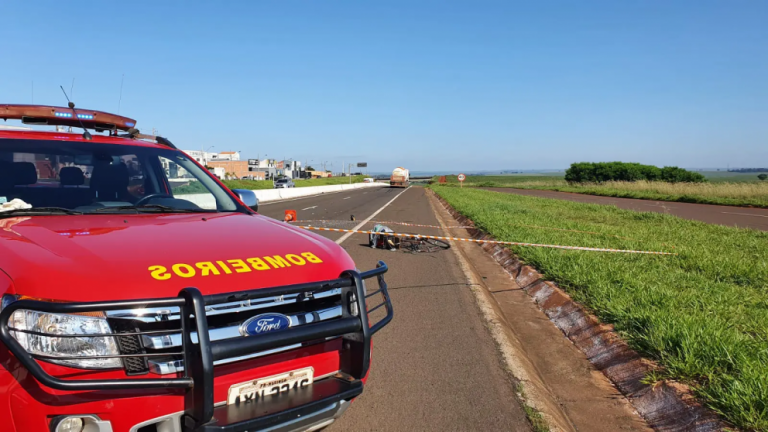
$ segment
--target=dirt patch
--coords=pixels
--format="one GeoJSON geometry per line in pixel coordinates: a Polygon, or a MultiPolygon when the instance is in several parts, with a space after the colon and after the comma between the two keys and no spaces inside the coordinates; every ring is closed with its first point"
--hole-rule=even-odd
{"type": "MultiPolygon", "coordinates": [[[[603,324],[554,283],[546,280],[535,268],[526,265],[508,249],[495,244],[483,244],[482,248],[515,280],[522,290],[530,296],[549,319],[583,353],[596,369],[603,373],[630,402],[640,415],[655,429],[665,431],[716,431],[731,428],[715,414],[698,403],[687,386],[673,382],[660,382],[652,385],[643,383],[643,379],[656,367],[655,363],[643,358],[623,341],[610,325],[603,324]]],[[[460,225],[472,227],[466,230],[474,239],[493,240],[491,236],[474,227],[474,223],[456,211],[444,200],[435,194],[434,196],[460,225]]]]}

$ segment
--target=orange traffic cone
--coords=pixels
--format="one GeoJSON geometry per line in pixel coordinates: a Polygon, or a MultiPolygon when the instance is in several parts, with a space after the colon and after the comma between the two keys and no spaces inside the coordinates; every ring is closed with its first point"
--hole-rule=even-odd
{"type": "Polygon", "coordinates": [[[292,222],[297,220],[297,215],[295,210],[285,210],[285,214],[284,221],[287,222],[292,222]]]}

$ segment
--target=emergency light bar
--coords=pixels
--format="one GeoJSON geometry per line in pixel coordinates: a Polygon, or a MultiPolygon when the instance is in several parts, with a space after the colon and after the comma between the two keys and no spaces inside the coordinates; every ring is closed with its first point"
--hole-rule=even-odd
{"type": "Polygon", "coordinates": [[[136,120],[122,116],[98,111],[75,108],[35,105],[7,105],[0,105],[0,117],[4,120],[17,119],[26,124],[37,125],[55,125],[94,129],[98,131],[115,130],[128,131],[135,128],[136,120]]]}

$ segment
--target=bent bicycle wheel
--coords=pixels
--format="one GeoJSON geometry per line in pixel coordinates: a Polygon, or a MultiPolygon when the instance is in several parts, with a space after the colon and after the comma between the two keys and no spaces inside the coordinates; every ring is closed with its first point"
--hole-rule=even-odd
{"type": "Polygon", "coordinates": [[[448,249],[450,248],[450,244],[444,241],[435,239],[426,239],[424,240],[428,245],[437,247],[443,249],[448,249]]]}

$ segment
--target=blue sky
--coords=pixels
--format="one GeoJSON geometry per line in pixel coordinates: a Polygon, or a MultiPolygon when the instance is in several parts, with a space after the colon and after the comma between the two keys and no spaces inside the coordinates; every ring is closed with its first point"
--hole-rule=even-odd
{"type": "Polygon", "coordinates": [[[768,1],[688,1],[634,0],[614,1],[320,1],[183,2],[179,1],[125,2],[2,2],[0,36],[0,103],[31,103],[34,80],[34,103],[64,105],[60,84],[68,90],[74,77],[74,99],[78,106],[114,112],[118,109],[121,76],[125,75],[120,113],[136,118],[142,131],[158,130],[182,148],[242,151],[245,157],[287,157],[331,163],[336,172],[343,162],[368,161],[371,171],[386,171],[400,164],[415,170],[473,170],[563,168],[576,161],[618,160],[689,167],[767,166],[768,156],[768,1]]]}

